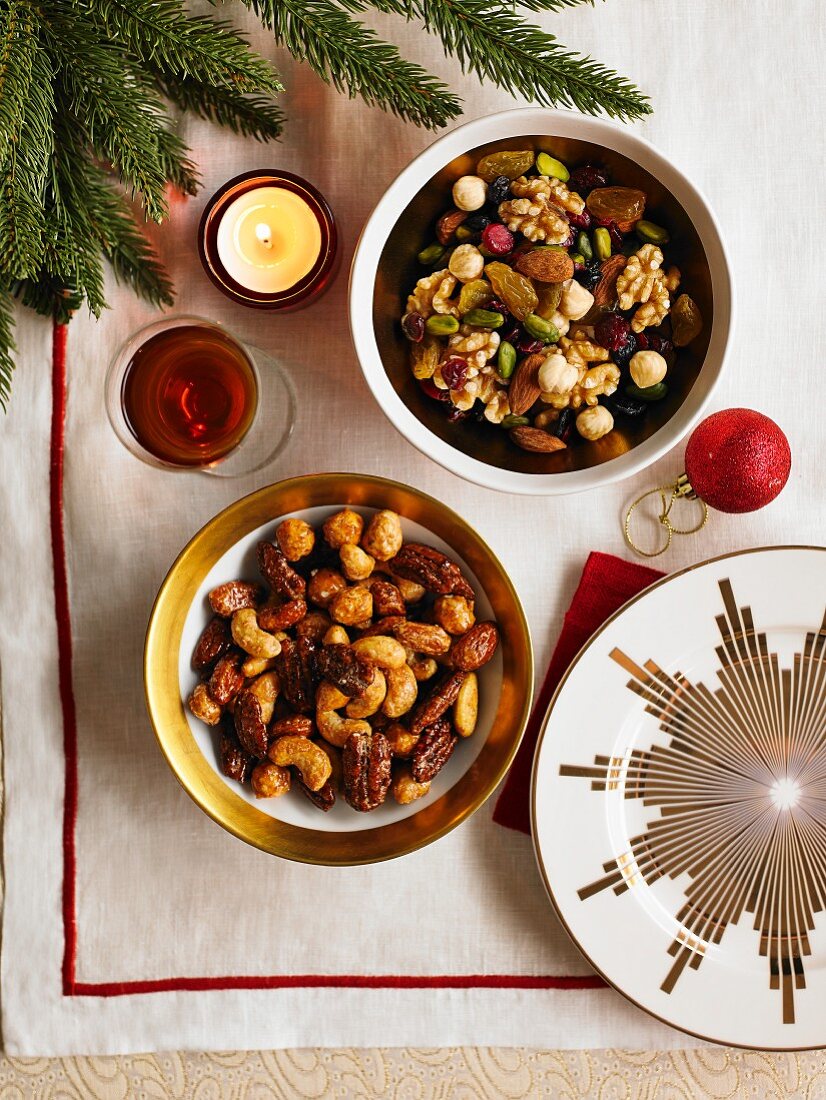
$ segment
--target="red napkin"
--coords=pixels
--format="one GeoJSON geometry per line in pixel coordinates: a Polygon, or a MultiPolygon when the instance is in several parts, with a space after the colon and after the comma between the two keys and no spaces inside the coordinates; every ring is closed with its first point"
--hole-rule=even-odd
{"type": "Polygon", "coordinates": [[[592,552],[588,557],[572,602],[564,618],[563,627],[519,749],[495,808],[493,819],[500,825],[530,834],[530,790],[532,763],[538,735],[546,712],[557,685],[577,653],[599,626],[628,600],[664,575],[657,570],[598,552],[592,552]]]}

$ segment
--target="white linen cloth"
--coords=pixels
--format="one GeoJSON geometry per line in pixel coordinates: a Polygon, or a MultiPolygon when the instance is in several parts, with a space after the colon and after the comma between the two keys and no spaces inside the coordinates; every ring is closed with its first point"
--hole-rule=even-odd
{"type": "MultiPolygon", "coordinates": [[[[196,529],[233,499],[279,478],[327,469],[382,473],[437,495],[475,524],[510,570],[529,615],[541,676],[588,549],[625,553],[619,521],[624,504],[646,487],[670,483],[682,469],[682,447],[630,482],[567,499],[509,498],[462,482],[408,446],[374,405],[352,353],[346,318],[347,265],[360,225],[401,166],[432,139],[428,134],[332,92],[256,32],[254,44],[274,57],[286,79],[289,125],[282,144],[264,147],[188,119],[181,128],[204,174],[201,196],[173,202],[172,224],[152,233],[178,287],[177,311],[207,315],[274,355],[291,374],[298,393],[298,419],[291,445],[272,468],[238,481],[155,471],[139,463],[119,445],[105,418],[102,381],[110,356],[124,338],[155,315],[125,291],[109,285],[110,311],[97,324],[79,315],[69,332],[65,515],[79,745],[79,811],[77,825],[77,978],[88,983],[242,974],[584,974],[588,972],[546,903],[527,838],[492,825],[492,803],[444,840],[403,860],[369,868],[329,869],[291,865],[244,846],[210,822],[178,787],[155,745],[142,700],[141,657],[144,628],[153,597],[173,557],[196,529]],[[219,184],[239,171],[272,165],[312,179],[329,199],[343,231],[344,263],[335,288],[313,308],[288,317],[269,316],[233,305],[208,283],[198,263],[194,238],[202,206],[219,184]]],[[[23,1055],[335,1045],[483,1045],[685,1047],[693,1041],[651,1020],[610,990],[446,989],[276,989],[65,997],[62,992],[61,841],[64,771],[49,523],[50,329],[46,322],[20,316],[20,362],[11,411],[0,429],[2,563],[0,635],[5,767],[2,1023],[6,1051],[23,1055]]],[[[540,18],[567,43],[632,76],[653,98],[657,113],[636,127],[686,170],[708,196],[721,221],[733,265],[739,321],[727,371],[713,407],[748,405],[771,414],[789,435],[795,460],[790,483],[777,502],[751,517],[713,516],[707,531],[676,543],[661,567],[671,569],[730,550],[761,544],[823,542],[824,276],[821,108],[824,20],[806,0],[673,4],[660,0],[614,0],[540,18]]],[[[381,18],[407,54],[442,72],[465,94],[468,118],[513,104],[506,94],[464,77],[417,28],[381,18]]]]}

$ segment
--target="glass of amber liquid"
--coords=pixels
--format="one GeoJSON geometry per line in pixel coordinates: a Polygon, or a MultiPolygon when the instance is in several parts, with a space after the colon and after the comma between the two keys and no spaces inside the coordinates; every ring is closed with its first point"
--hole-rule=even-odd
{"type": "Polygon", "coordinates": [[[178,316],[160,320],[138,331],[123,344],[111,363],[106,380],[106,408],[116,435],[132,454],[151,465],[165,469],[197,471],[226,477],[241,476],[268,465],[285,446],[293,425],[295,404],[291,383],[275,362],[259,349],[247,347],[218,324],[193,316],[178,316]]]}

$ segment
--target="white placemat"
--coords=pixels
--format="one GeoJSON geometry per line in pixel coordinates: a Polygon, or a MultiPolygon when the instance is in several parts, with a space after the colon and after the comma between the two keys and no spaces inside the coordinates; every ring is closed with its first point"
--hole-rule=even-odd
{"type": "MultiPolygon", "coordinates": [[[[177,786],[155,746],[142,703],[140,659],[146,616],[168,565],[192,532],[230,501],[270,480],[328,468],[387,474],[439,496],[479,528],[509,568],[526,605],[542,671],[588,549],[623,552],[619,521],[622,504],[646,486],[670,481],[681,469],[681,449],[632,482],[566,500],[512,499],[466,484],[419,455],[396,434],[371,399],[354,360],[346,324],[346,265],[360,226],[382,189],[430,136],[338,96],[280,55],[290,124],[284,144],[265,148],[188,120],[183,129],[205,176],[202,196],[175,204],[172,223],[154,236],[178,286],[178,310],[213,317],[278,358],[295,380],[300,405],[294,440],[274,468],[237,483],[149,470],[121,449],[104,418],[102,383],[108,359],[121,340],[153,315],[128,294],[110,285],[111,311],[97,324],[78,316],[70,330],[64,509],[76,712],[78,789],[73,906],[67,908],[75,965],[65,973],[63,820],[65,776],[49,513],[50,330],[28,317],[19,326],[21,360],[11,412],[0,433],[4,581],[0,594],[6,798],[4,836],[6,886],[2,954],[3,1033],[7,1050],[21,1054],[120,1052],[151,1049],[393,1044],[678,1047],[691,1043],[603,989],[522,988],[539,980],[588,974],[546,905],[527,839],[491,824],[491,805],[441,843],[401,861],[373,868],[330,870],[289,865],[242,846],[203,816],[177,786]],[[239,171],[275,164],[311,178],[328,197],[344,228],[345,262],[335,288],[311,310],[275,319],[231,305],[205,280],[195,254],[195,231],[202,206],[215,187],[239,171]],[[289,985],[295,975],[339,976],[342,986],[289,985]],[[240,978],[278,979],[281,988],[240,988],[240,978]],[[405,986],[343,979],[405,978],[405,986]],[[469,981],[478,975],[504,979],[492,988],[469,981]],[[220,977],[228,988],[200,990],[220,977]]],[[[715,407],[746,404],[769,412],[789,434],[794,454],[793,479],[777,503],[750,518],[716,516],[703,536],[676,544],[666,568],[751,544],[824,541],[818,351],[823,343],[819,118],[817,42],[803,50],[800,31],[812,14],[806,2],[686,6],[617,1],[542,18],[570,45],[593,53],[637,79],[653,95],[658,113],[638,128],[688,171],[710,197],[729,241],[740,319],[735,346],[715,407]]],[[[411,56],[454,75],[427,37],[382,19],[411,56]]],[[[509,105],[507,95],[463,80],[469,117],[509,105]]]]}

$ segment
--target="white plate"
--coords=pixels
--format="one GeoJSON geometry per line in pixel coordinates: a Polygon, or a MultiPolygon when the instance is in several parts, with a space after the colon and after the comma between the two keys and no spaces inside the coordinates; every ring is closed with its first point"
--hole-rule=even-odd
{"type": "Polygon", "coordinates": [[[549,895],[568,931],[593,966],[627,998],[666,1023],[711,1041],[760,1049],[794,1049],[826,1046],[826,635],[826,548],[774,547],[721,557],[665,578],[628,603],[599,630],[572,664],[551,703],[537,748],[533,778],[533,836],[538,863],[549,895]]]}

